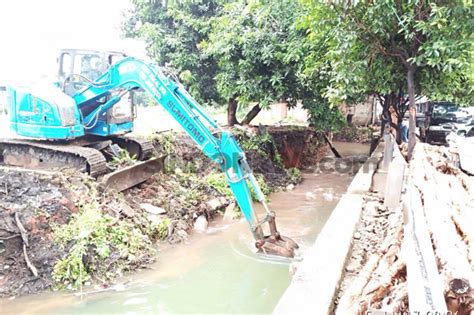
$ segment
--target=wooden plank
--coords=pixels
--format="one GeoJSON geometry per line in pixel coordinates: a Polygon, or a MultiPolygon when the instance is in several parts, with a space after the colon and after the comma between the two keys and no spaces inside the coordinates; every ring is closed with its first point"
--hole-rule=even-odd
{"type": "Polygon", "coordinates": [[[418,145],[414,155],[414,162],[413,176],[415,185],[422,194],[427,225],[430,232],[438,263],[441,269],[441,275],[445,292],[449,292],[451,283],[465,283],[472,288],[474,283],[474,274],[468,260],[468,249],[466,243],[461,239],[451,218],[453,211],[450,192],[450,188],[437,174],[438,172],[427,159],[427,154],[424,150],[424,146],[418,145]]]}
{"type": "Polygon", "coordinates": [[[406,221],[404,227],[404,241],[403,245],[406,252],[407,275],[409,304],[410,310],[426,314],[436,311],[443,313],[447,313],[447,307],[444,298],[442,283],[439,275],[428,229],[426,224],[420,192],[411,184],[407,187],[407,194],[404,199],[404,210],[406,221]]]}

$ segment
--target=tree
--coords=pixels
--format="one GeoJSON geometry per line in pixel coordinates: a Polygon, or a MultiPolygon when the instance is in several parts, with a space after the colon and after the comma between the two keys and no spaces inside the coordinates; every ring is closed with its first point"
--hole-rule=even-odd
{"type": "Polygon", "coordinates": [[[336,103],[358,98],[361,94],[374,93],[389,99],[399,108],[408,98],[410,118],[409,156],[411,156],[415,141],[415,96],[421,95],[452,100],[459,99],[469,102],[473,99],[472,55],[473,47],[472,41],[473,15],[472,8],[464,2],[456,2],[392,0],[347,2],[324,2],[316,0],[303,0],[307,7],[307,14],[302,20],[302,25],[307,29],[309,41],[319,36],[310,36],[320,32],[318,26],[325,24],[331,25],[333,33],[325,59],[330,65],[330,81],[323,95],[332,103],[336,103]]]}
{"type": "Polygon", "coordinates": [[[228,100],[228,121],[230,126],[239,123],[236,117],[237,107],[254,103],[251,109],[240,123],[247,124],[265,107],[276,101],[286,101],[290,107],[295,105],[299,99],[305,98],[309,88],[298,75],[302,58],[301,50],[298,46],[305,34],[293,26],[302,9],[298,1],[288,0],[254,0],[252,1],[237,1],[229,3],[225,6],[221,16],[215,19],[208,41],[202,43],[203,49],[216,60],[219,68],[216,78],[218,90],[222,96],[228,100]]]}
{"type": "Polygon", "coordinates": [[[263,108],[276,101],[284,101],[293,107],[299,99],[310,114],[310,123],[319,129],[330,130],[341,120],[337,108],[333,108],[321,94],[321,88],[326,84],[317,76],[304,74],[304,56],[310,53],[311,45],[303,45],[305,35],[304,31],[295,27],[295,23],[303,12],[303,8],[298,1],[284,0],[268,0],[236,1],[232,2],[221,0],[155,1],[133,0],[133,7],[122,27],[126,36],[142,38],[147,44],[148,54],[161,65],[176,69],[180,79],[197,99],[211,103],[219,103],[224,101],[228,102],[228,124],[248,124],[263,108]],[[235,115],[239,106],[244,107],[254,104],[240,123],[235,115]]]}
{"type": "Polygon", "coordinates": [[[132,0],[133,6],[122,26],[124,36],[143,39],[147,46],[148,55],[161,66],[169,67],[172,71],[176,71],[180,79],[194,97],[203,102],[220,102],[220,97],[214,79],[217,73],[217,64],[211,56],[205,55],[199,47],[200,42],[206,40],[210,32],[212,19],[220,14],[222,7],[220,0],[164,1],[132,0]]]}

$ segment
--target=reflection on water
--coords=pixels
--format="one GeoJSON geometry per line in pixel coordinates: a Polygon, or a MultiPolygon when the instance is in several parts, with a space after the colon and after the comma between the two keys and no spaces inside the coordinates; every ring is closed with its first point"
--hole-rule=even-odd
{"type": "MultiPolygon", "coordinates": [[[[285,260],[269,260],[254,253],[253,240],[247,224],[244,220],[229,223],[218,220],[211,224],[207,235],[193,235],[187,243],[162,249],[158,256],[158,260],[150,269],[141,271],[128,277],[129,285],[124,289],[84,295],[82,298],[73,294],[51,293],[19,298],[12,300],[0,300],[0,314],[134,314],[229,313],[261,314],[270,313],[291,281],[288,270],[289,262],[285,260]]],[[[353,177],[349,174],[326,174],[307,172],[304,176],[304,182],[291,191],[275,193],[271,197],[271,208],[277,212],[277,225],[282,233],[293,238],[301,247],[300,254],[311,245],[353,177]]],[[[369,147],[351,144],[346,154],[366,154],[369,147]]],[[[337,148],[344,154],[342,143],[336,143],[337,148]]]]}

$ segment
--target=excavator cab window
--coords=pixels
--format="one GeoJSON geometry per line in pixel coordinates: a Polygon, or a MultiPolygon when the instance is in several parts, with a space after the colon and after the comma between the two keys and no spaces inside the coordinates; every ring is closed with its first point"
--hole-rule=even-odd
{"type": "Polygon", "coordinates": [[[127,57],[123,54],[110,54],[108,57],[108,61],[109,65],[112,65],[121,60],[127,57]]]}
{"type": "Polygon", "coordinates": [[[71,55],[68,53],[62,53],[60,59],[60,74],[59,72],[60,79],[64,80],[64,79],[72,74],[72,62],[71,55]]]}
{"type": "Polygon", "coordinates": [[[72,50],[71,52],[63,52],[60,57],[59,68],[59,76],[60,84],[62,84],[65,92],[71,96],[81,89],[88,85],[91,81],[95,81],[103,73],[107,70],[108,65],[104,63],[103,57],[98,53],[89,53],[76,51],[72,50]]]}
{"type": "Polygon", "coordinates": [[[94,81],[101,76],[103,72],[108,67],[105,65],[103,65],[102,59],[100,55],[86,54],[76,54],[74,62],[74,73],[79,74],[86,79],[90,81],[94,81]]]}

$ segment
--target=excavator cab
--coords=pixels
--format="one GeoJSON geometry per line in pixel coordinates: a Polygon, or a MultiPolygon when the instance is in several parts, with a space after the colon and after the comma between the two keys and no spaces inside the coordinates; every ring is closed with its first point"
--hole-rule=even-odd
{"type": "MultiPolygon", "coordinates": [[[[75,49],[64,49],[60,51],[58,59],[58,85],[66,94],[72,97],[77,93],[85,89],[109,69],[115,63],[127,57],[127,55],[121,52],[75,49]]],[[[129,91],[127,97],[122,97],[118,104],[108,110],[105,115],[98,117],[97,124],[88,130],[87,134],[99,136],[113,136],[126,134],[133,130],[133,121],[136,115],[133,99],[133,91],[129,91]]],[[[97,103],[81,108],[82,115],[87,115],[97,107],[97,103]]],[[[99,100],[99,103],[105,104],[112,95],[99,100]]]]}

